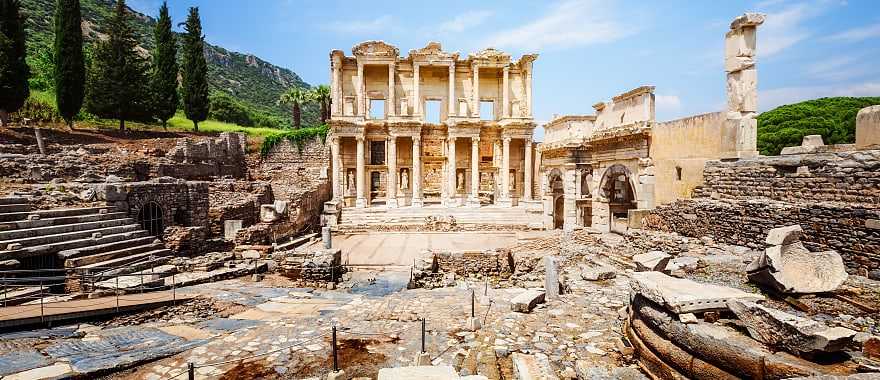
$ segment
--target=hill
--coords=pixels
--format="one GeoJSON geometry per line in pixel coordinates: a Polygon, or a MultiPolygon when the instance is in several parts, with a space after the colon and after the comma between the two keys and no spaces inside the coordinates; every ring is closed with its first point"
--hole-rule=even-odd
{"type": "MultiPolygon", "coordinates": [[[[209,69],[209,83],[212,91],[221,91],[256,109],[285,120],[290,119],[290,111],[276,104],[277,99],[286,89],[294,86],[307,88],[311,86],[302,80],[296,73],[288,69],[274,65],[255,56],[231,51],[219,46],[206,43],[205,53],[209,69]]],[[[37,56],[42,50],[50,49],[53,39],[53,17],[55,6],[55,0],[22,0],[23,8],[27,15],[28,44],[29,56],[37,56]]],[[[103,36],[103,26],[111,15],[115,0],[81,0],[84,36],[87,42],[95,41],[103,36]]],[[[135,16],[134,27],[145,55],[154,47],[152,31],[156,21],[151,17],[130,9],[135,16]]],[[[317,121],[317,107],[311,106],[304,110],[304,123],[310,124],[317,121]]],[[[175,24],[184,20],[172,20],[175,24]]]]}
{"type": "Polygon", "coordinates": [[[860,109],[868,106],[880,104],[880,97],[834,97],[816,99],[788,105],[781,106],[772,110],[762,113],[758,117],[758,134],[757,143],[759,151],[765,155],[778,155],[783,147],[800,145],[804,135],[822,134],[825,144],[838,144],[853,143],[855,139],[855,118],[860,109]]]}

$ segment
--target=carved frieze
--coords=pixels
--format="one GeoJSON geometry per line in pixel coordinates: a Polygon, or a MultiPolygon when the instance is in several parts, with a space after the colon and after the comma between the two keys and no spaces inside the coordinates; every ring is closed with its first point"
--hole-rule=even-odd
{"type": "Polygon", "coordinates": [[[399,49],[392,45],[388,44],[383,41],[372,40],[359,43],[352,48],[352,52],[354,56],[365,57],[376,57],[397,58],[399,55],[399,49]]]}

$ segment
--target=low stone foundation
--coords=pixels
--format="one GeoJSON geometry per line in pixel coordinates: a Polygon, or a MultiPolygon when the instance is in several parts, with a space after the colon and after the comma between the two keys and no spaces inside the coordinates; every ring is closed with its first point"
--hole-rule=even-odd
{"type": "Polygon", "coordinates": [[[315,287],[322,287],[332,283],[337,283],[345,272],[345,268],[341,264],[341,251],[337,249],[318,249],[313,251],[305,252],[294,251],[280,252],[273,255],[273,258],[279,263],[278,270],[282,275],[294,280],[300,281],[302,286],[315,287]]]}

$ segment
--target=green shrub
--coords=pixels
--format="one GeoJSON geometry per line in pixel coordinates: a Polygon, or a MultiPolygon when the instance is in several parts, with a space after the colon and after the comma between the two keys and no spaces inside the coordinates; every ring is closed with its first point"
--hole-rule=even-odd
{"type": "Polygon", "coordinates": [[[880,104],[880,97],[835,97],[833,98],[821,98],[783,106],[763,113],[758,116],[758,130],[757,143],[759,151],[765,155],[778,155],[784,147],[800,145],[804,135],[821,134],[826,144],[838,144],[853,143],[855,139],[855,118],[860,109],[868,106],[880,104]]]}
{"type": "Polygon", "coordinates": [[[327,135],[329,131],[329,127],[325,124],[317,127],[308,127],[297,129],[291,129],[275,134],[267,135],[264,139],[260,149],[262,157],[265,157],[276,145],[285,140],[295,144],[301,152],[307,141],[314,139],[320,139],[321,143],[325,143],[327,135]]]}

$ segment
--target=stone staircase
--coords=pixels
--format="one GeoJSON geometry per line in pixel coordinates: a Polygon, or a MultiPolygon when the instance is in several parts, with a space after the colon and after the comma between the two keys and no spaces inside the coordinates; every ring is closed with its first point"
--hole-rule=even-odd
{"type": "Polygon", "coordinates": [[[71,280],[86,275],[90,276],[89,282],[100,281],[110,277],[143,270],[164,264],[170,259],[171,252],[158,240],[147,232],[133,219],[112,207],[94,207],[34,210],[25,198],[13,197],[0,198],[0,257],[4,260],[18,260],[20,269],[68,269],[68,290],[77,290],[82,284],[71,280]]]}
{"type": "Polygon", "coordinates": [[[479,208],[467,207],[451,207],[435,206],[388,208],[382,206],[366,208],[344,208],[341,213],[341,219],[337,229],[346,232],[351,232],[375,230],[424,230],[427,225],[428,217],[433,217],[441,223],[447,222],[452,216],[458,229],[471,230],[509,229],[514,230],[539,229],[543,228],[541,211],[532,207],[520,206],[513,207],[485,206],[479,208]]]}

